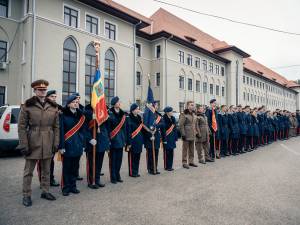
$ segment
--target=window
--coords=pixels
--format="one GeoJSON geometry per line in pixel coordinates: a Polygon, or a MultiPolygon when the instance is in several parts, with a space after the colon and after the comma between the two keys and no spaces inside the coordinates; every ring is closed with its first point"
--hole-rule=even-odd
{"type": "Polygon", "coordinates": [[[111,49],[110,49],[106,51],[105,56],[105,69],[104,84],[106,101],[109,105],[111,100],[114,97],[115,93],[115,57],[111,49]]]}
{"type": "MultiPolygon", "coordinates": [[[[0,107],[4,105],[5,105],[5,86],[0,86],[0,107]]],[[[0,113],[0,117],[1,119],[1,115],[0,113]]]]}
{"type": "Polygon", "coordinates": [[[249,93],[247,93],[247,101],[249,101],[249,93]]]}
{"type": "Polygon", "coordinates": [[[224,76],[225,74],[225,68],[223,67],[221,67],[221,75],[224,76]]]}
{"type": "Polygon", "coordinates": [[[210,84],[210,94],[213,95],[213,84],[210,84]]]}
{"type": "Polygon", "coordinates": [[[139,58],[141,55],[141,45],[137,43],[136,44],[136,54],[139,58]]]}
{"type": "Polygon", "coordinates": [[[220,71],[219,70],[219,65],[215,65],[215,72],[218,76],[219,74],[220,71]]]}
{"type": "Polygon", "coordinates": [[[160,58],[161,51],[161,47],[162,46],[158,45],[156,47],[156,58],[160,58]]]}
{"type": "Polygon", "coordinates": [[[140,86],[141,84],[141,72],[137,71],[136,74],[136,85],[140,86]]]}
{"type": "Polygon", "coordinates": [[[184,110],[184,102],[179,102],[179,111],[181,114],[184,110]]]}
{"type": "Polygon", "coordinates": [[[180,63],[184,63],[184,52],[180,50],[179,51],[178,55],[179,53],[179,61],[180,63]]]}
{"type": "Polygon", "coordinates": [[[207,71],[207,61],[205,60],[203,60],[203,70],[207,71]]]}
{"type": "Polygon", "coordinates": [[[207,93],[207,82],[203,82],[203,93],[207,93]]]}
{"type": "Polygon", "coordinates": [[[8,17],[8,4],[9,0],[0,0],[0,16],[4,17],[8,17]]]}
{"type": "Polygon", "coordinates": [[[199,57],[195,57],[195,66],[196,68],[200,68],[200,58],[199,57]]]}
{"type": "Polygon", "coordinates": [[[250,78],[250,84],[252,87],[252,78],[250,78]]]}
{"type": "Polygon", "coordinates": [[[244,75],[243,78],[243,83],[245,84],[246,79],[244,75]]]}
{"type": "Polygon", "coordinates": [[[198,80],[196,80],[196,92],[200,92],[200,81],[198,80]]]}
{"type": "Polygon", "coordinates": [[[116,25],[112,24],[108,22],[105,22],[105,36],[110,39],[115,40],[116,40],[116,25]]]}
{"type": "Polygon", "coordinates": [[[184,89],[184,77],[183,76],[179,76],[179,87],[180,89],[184,89]]]}
{"type": "Polygon", "coordinates": [[[62,100],[62,104],[65,105],[67,98],[72,94],[76,92],[76,87],[77,67],[77,48],[75,43],[73,39],[71,38],[67,38],[64,43],[63,48],[63,81],[62,100]]]}
{"type": "Polygon", "coordinates": [[[216,85],[216,94],[218,97],[220,93],[219,86],[220,85],[216,85]]]}
{"type": "Polygon", "coordinates": [[[256,80],[254,78],[253,83],[255,87],[256,85],[256,80]]]}
{"type": "Polygon", "coordinates": [[[263,89],[265,89],[265,86],[263,82],[262,85],[263,89]]]}
{"type": "Polygon", "coordinates": [[[96,51],[93,45],[91,44],[89,44],[86,49],[85,62],[85,104],[89,104],[91,100],[91,95],[93,83],[96,67],[96,51]]]}
{"type": "Polygon", "coordinates": [[[187,65],[192,66],[192,55],[190,54],[188,54],[187,61],[187,65]]]}
{"type": "Polygon", "coordinates": [[[213,63],[211,61],[209,64],[209,72],[212,73],[213,73],[213,63]]]}
{"type": "Polygon", "coordinates": [[[69,26],[77,28],[78,26],[78,11],[74,9],[68,8],[70,7],[65,6],[64,9],[64,24],[68,25],[69,26]]]}
{"type": "Polygon", "coordinates": [[[247,77],[246,79],[247,81],[248,86],[249,84],[249,77],[247,77]]]}
{"type": "Polygon", "coordinates": [[[253,100],[253,94],[251,94],[251,103],[253,100]]]}
{"type": "Polygon", "coordinates": [[[193,84],[193,80],[190,78],[188,78],[188,90],[190,90],[191,92],[193,84]]]}
{"type": "Polygon", "coordinates": [[[91,15],[86,15],[86,30],[91,33],[99,35],[98,34],[98,18],[90,16],[91,15]]]}
{"type": "Polygon", "coordinates": [[[0,62],[6,62],[7,60],[7,42],[3,41],[0,41],[0,62]]]}
{"type": "Polygon", "coordinates": [[[222,86],[222,95],[224,98],[225,94],[225,88],[226,87],[222,86]]]}
{"type": "Polygon", "coordinates": [[[246,94],[247,93],[243,92],[243,96],[244,102],[246,99],[246,94]]]}
{"type": "Polygon", "coordinates": [[[160,73],[156,73],[156,86],[160,86],[160,73]]]}
{"type": "Polygon", "coordinates": [[[24,0],[24,16],[28,14],[29,12],[29,8],[30,0],[24,0]]]}

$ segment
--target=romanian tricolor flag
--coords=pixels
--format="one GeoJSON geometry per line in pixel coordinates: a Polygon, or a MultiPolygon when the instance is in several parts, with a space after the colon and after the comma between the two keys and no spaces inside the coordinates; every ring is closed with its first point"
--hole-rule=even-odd
{"type": "Polygon", "coordinates": [[[105,121],[107,120],[108,116],[104,92],[104,87],[103,82],[99,68],[97,68],[96,72],[94,77],[93,86],[91,97],[91,105],[93,109],[96,121],[97,121],[98,125],[100,125],[105,121]]]}

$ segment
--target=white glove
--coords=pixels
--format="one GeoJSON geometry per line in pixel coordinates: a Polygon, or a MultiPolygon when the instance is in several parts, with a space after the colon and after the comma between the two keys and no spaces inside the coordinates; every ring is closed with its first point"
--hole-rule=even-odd
{"type": "Polygon", "coordinates": [[[60,154],[64,155],[63,154],[65,153],[65,149],[59,149],[60,154]]]}
{"type": "Polygon", "coordinates": [[[88,142],[92,145],[95,146],[97,143],[98,142],[94,139],[92,139],[88,142]]]}

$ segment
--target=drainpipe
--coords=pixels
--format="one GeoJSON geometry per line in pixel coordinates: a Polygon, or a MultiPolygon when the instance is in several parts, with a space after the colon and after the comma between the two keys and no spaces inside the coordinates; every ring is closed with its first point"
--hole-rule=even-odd
{"type": "Polygon", "coordinates": [[[142,21],[139,21],[138,23],[134,25],[133,34],[133,41],[134,57],[133,69],[134,73],[133,86],[134,87],[133,90],[133,102],[136,102],[136,27],[142,23],[142,21]]]}
{"type": "Polygon", "coordinates": [[[164,81],[165,79],[164,85],[165,83],[165,97],[164,106],[162,107],[166,107],[168,102],[168,97],[167,99],[168,93],[167,82],[168,78],[167,73],[168,75],[167,64],[167,41],[173,38],[173,36],[172,34],[169,38],[165,39],[165,55],[164,59],[165,63],[165,77],[164,81]]]}
{"type": "Polygon", "coordinates": [[[36,32],[36,1],[34,0],[31,2],[33,3],[32,6],[33,19],[32,36],[32,51],[31,68],[31,81],[32,83],[35,79],[35,58],[36,38],[35,36],[36,32]]]}

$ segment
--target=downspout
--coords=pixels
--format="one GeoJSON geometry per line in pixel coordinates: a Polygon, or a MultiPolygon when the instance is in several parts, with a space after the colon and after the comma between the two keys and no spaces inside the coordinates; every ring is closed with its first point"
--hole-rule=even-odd
{"type": "Polygon", "coordinates": [[[165,64],[165,83],[164,81],[165,87],[165,96],[164,107],[166,107],[168,102],[168,97],[167,99],[168,93],[167,82],[168,78],[167,73],[168,75],[167,64],[167,41],[173,38],[173,36],[172,34],[169,38],[165,39],[165,58],[164,56],[165,64]]]}
{"type": "Polygon", "coordinates": [[[36,40],[36,36],[35,38],[36,30],[36,2],[35,0],[31,1],[33,2],[32,6],[33,20],[32,37],[32,51],[31,68],[31,81],[32,83],[35,79],[35,54],[36,44],[35,46],[36,40]]]}
{"type": "Polygon", "coordinates": [[[136,100],[136,57],[137,59],[136,54],[136,27],[142,23],[142,21],[139,21],[138,23],[134,25],[133,34],[133,41],[134,57],[133,69],[134,73],[133,86],[133,101],[135,104],[136,100]]]}

